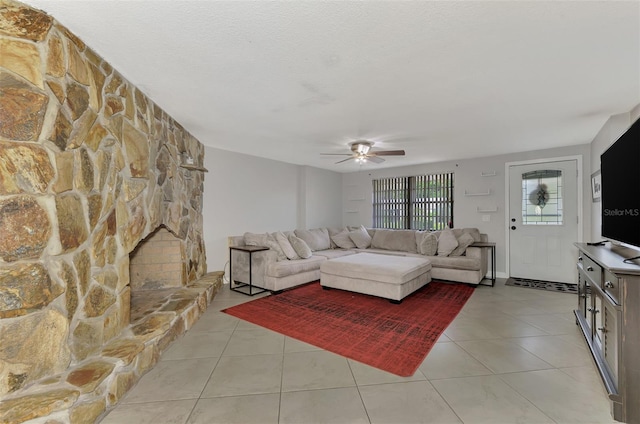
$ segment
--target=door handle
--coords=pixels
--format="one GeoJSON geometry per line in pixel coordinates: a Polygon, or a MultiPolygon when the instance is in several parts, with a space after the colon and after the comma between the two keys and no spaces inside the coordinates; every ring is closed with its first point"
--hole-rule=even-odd
{"type": "Polygon", "coordinates": [[[511,230],[516,230],[516,226],[511,226],[511,228],[510,226],[511,230]]]}

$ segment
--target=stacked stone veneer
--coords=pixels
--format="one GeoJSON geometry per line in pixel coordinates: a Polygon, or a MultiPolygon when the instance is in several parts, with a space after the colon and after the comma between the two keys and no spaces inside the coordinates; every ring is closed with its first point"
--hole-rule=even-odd
{"type": "MultiPolygon", "coordinates": [[[[202,237],[202,206],[203,172],[181,167],[182,154],[195,158],[195,165],[202,164],[204,149],[198,141],[73,34],[49,16],[15,1],[0,0],[0,400],[14,397],[34,383],[58,376],[99,353],[129,325],[130,303],[129,255],[140,241],[161,225],[175,236],[181,252],[181,284],[188,285],[206,272],[204,244],[202,237]]],[[[95,375],[103,375],[108,364],[95,375]]]]}

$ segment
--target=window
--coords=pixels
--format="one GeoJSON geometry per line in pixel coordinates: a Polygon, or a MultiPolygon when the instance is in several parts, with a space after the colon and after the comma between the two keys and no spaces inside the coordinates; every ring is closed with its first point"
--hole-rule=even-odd
{"type": "Polygon", "coordinates": [[[453,197],[454,177],[453,173],[387,178],[373,180],[373,224],[374,228],[439,230],[453,226],[453,197]]]}
{"type": "Polygon", "coordinates": [[[523,225],[563,225],[563,208],[562,191],[563,187],[562,174],[562,170],[538,170],[525,173],[522,176],[522,221],[523,225]]]}

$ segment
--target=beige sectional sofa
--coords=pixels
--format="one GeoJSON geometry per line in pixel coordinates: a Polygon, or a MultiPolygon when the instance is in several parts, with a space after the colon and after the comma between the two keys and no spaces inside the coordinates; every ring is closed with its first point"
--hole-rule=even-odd
{"type": "MultiPolygon", "coordinates": [[[[322,262],[336,258],[363,252],[387,255],[425,257],[431,262],[431,279],[442,280],[477,285],[487,274],[487,250],[481,248],[464,246],[470,242],[488,242],[488,236],[473,228],[466,228],[431,232],[408,230],[368,229],[350,227],[348,228],[321,228],[309,230],[299,230],[266,234],[246,233],[242,236],[229,236],[229,246],[261,245],[270,247],[270,250],[252,253],[251,282],[255,286],[276,292],[320,279],[320,266],[322,262]],[[303,258],[289,252],[283,253],[278,240],[282,242],[283,238],[299,243],[301,239],[308,248],[306,253],[303,245],[303,258]]],[[[249,283],[249,255],[245,252],[231,249],[232,259],[231,275],[234,281],[249,283]]]]}

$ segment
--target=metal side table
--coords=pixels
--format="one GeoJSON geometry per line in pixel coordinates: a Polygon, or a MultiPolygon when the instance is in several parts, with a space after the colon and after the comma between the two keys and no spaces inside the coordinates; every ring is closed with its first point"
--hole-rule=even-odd
{"type": "Polygon", "coordinates": [[[264,246],[231,246],[229,254],[229,272],[230,290],[238,292],[246,295],[253,296],[267,291],[269,290],[252,285],[252,259],[253,253],[263,251],[269,250],[269,248],[264,246]],[[248,283],[242,282],[234,282],[232,274],[232,259],[234,250],[247,253],[249,256],[249,279],[248,283]],[[253,290],[257,288],[257,291],[253,290]]]}
{"type": "MultiPolygon", "coordinates": [[[[470,245],[470,247],[475,247],[489,249],[491,254],[491,279],[490,277],[491,283],[490,287],[494,287],[496,279],[495,271],[496,265],[496,242],[475,242],[470,245]]],[[[490,286],[487,284],[478,284],[481,285],[490,286]]],[[[485,279],[483,276],[483,280],[485,279]]]]}

